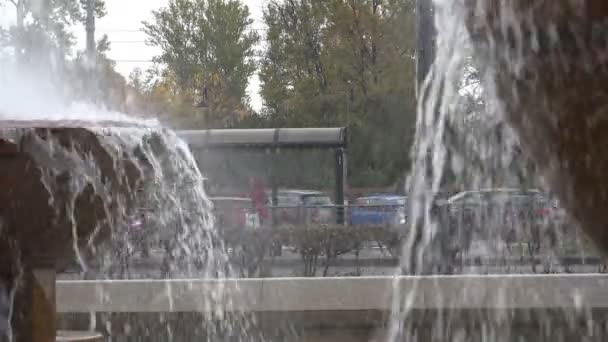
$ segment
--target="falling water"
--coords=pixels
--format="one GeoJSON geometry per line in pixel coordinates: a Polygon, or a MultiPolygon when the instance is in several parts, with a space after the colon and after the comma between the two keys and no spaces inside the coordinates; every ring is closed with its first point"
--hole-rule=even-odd
{"type": "MultiPolygon", "coordinates": [[[[435,0],[435,21],[438,32],[436,60],[422,88],[418,109],[417,136],[413,151],[414,169],[410,180],[411,202],[411,232],[403,250],[401,275],[435,275],[457,273],[456,255],[463,255],[474,236],[464,234],[468,227],[446,224],[439,214],[436,200],[441,189],[452,184],[460,185],[460,190],[509,187],[524,188],[553,189],[579,219],[591,213],[571,196],[574,187],[582,184],[567,173],[568,167],[560,163],[559,139],[577,141],[572,135],[582,133],[562,129],[568,109],[572,110],[575,96],[589,96],[577,90],[569,91],[567,98],[560,98],[560,87],[568,87],[568,76],[587,77],[597,61],[587,39],[591,36],[594,43],[605,42],[596,32],[582,30],[581,18],[574,14],[570,23],[559,25],[570,13],[586,13],[583,6],[600,2],[562,1],[535,1],[435,0]],[[571,56],[578,56],[574,63],[571,56]]],[[[591,312],[583,308],[575,313],[566,311],[530,312],[505,309],[499,313],[480,310],[469,311],[441,309],[428,312],[414,306],[418,289],[402,294],[396,282],[394,304],[389,336],[389,341],[532,341],[577,340],[582,328],[590,336],[604,328],[579,323],[590,322],[591,312]]],[[[502,240],[499,222],[484,222],[484,231],[474,233],[481,235],[492,251],[497,249],[493,241],[502,240]]],[[[546,243],[547,254],[557,253],[554,241],[546,243]]],[[[556,234],[556,227],[548,227],[540,236],[556,234]]],[[[497,296],[494,300],[499,304],[507,299],[497,296]]],[[[576,293],[563,293],[564,297],[576,296],[576,293]]],[[[591,166],[587,155],[587,163],[576,164],[591,166]]],[[[595,127],[587,121],[584,127],[595,127]]]]}
{"type": "MultiPolygon", "coordinates": [[[[124,267],[129,261],[126,251],[136,248],[129,245],[129,220],[142,208],[150,212],[148,235],[153,237],[144,242],[152,247],[163,246],[164,277],[224,279],[232,274],[224,246],[214,227],[210,201],[204,192],[203,178],[187,145],[172,132],[160,127],[145,127],[123,122],[103,123],[91,123],[60,121],[15,121],[3,124],[12,128],[2,129],[0,138],[16,145],[36,166],[46,197],[39,192],[37,201],[48,201],[48,206],[52,208],[54,220],[46,230],[37,231],[36,220],[30,220],[33,230],[24,229],[26,219],[12,217],[18,227],[9,227],[3,232],[20,240],[32,240],[19,246],[41,255],[30,255],[27,259],[58,258],[62,266],[74,253],[87,277],[115,279],[125,276],[124,267]],[[88,263],[97,261],[98,268],[92,269],[88,263]],[[73,247],[64,245],[71,235],[73,247]]],[[[209,341],[230,337],[243,341],[257,338],[249,329],[254,325],[252,319],[243,315],[224,320],[224,312],[229,311],[231,305],[223,294],[223,282],[214,283],[205,294],[213,315],[201,319],[201,331],[191,333],[190,338],[206,336],[209,341]]],[[[124,334],[111,325],[112,317],[104,317],[96,328],[108,329],[107,333],[116,336],[124,334]]],[[[4,322],[8,320],[9,307],[2,305],[4,322]]],[[[6,299],[10,289],[3,289],[1,298],[6,299]]],[[[30,199],[32,211],[39,203],[30,199]]],[[[31,182],[26,173],[23,182],[31,182]]],[[[170,323],[165,323],[167,331],[171,331],[170,323]]],[[[181,340],[188,337],[179,332],[181,340]]],[[[133,336],[126,333],[125,340],[133,336]]],[[[172,340],[170,335],[162,340],[172,340]]],[[[142,331],[131,331],[136,335],[142,331]]]]}
{"type": "Polygon", "coordinates": [[[14,309],[14,294],[17,286],[2,279],[11,262],[5,258],[5,243],[17,246],[10,254],[16,266],[21,252],[26,263],[43,259],[56,260],[60,269],[73,268],[73,259],[85,279],[120,279],[151,276],[131,273],[129,269],[130,258],[146,249],[160,253],[162,272],[153,274],[155,278],[216,279],[204,294],[207,314],[191,319],[188,330],[181,329],[183,319],[167,319],[161,315],[156,328],[150,330],[149,323],[109,314],[91,314],[90,327],[111,336],[113,341],[128,341],[152,334],[159,341],[221,340],[254,341],[264,340],[256,333],[254,317],[233,311],[222,280],[233,276],[224,244],[215,228],[210,201],[204,191],[202,174],[188,146],[171,131],[160,126],[155,120],[134,118],[123,114],[101,109],[97,106],[58,99],[55,89],[33,75],[17,74],[3,64],[0,68],[0,84],[11,84],[0,97],[0,142],[19,153],[24,164],[0,176],[19,181],[12,193],[4,192],[3,203],[18,203],[15,208],[0,213],[0,252],[5,268],[0,267],[0,335],[11,336],[11,316],[14,309]],[[139,242],[134,235],[133,222],[145,215],[145,239],[139,242]]]}

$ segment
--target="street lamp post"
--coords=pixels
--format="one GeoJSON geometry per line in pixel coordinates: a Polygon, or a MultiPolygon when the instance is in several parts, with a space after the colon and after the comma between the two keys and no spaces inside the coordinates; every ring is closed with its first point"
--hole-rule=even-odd
{"type": "Polygon", "coordinates": [[[417,0],[416,6],[417,22],[416,20],[417,32],[416,61],[417,89],[416,87],[417,96],[420,96],[421,87],[429,72],[435,58],[435,43],[436,31],[434,23],[434,13],[433,0],[417,0]]]}

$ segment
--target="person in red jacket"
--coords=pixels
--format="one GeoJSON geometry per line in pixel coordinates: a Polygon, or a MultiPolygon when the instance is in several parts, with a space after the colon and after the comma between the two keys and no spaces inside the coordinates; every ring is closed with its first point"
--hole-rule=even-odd
{"type": "Polygon", "coordinates": [[[250,192],[249,196],[252,201],[253,208],[258,215],[261,224],[268,219],[269,215],[267,205],[267,197],[264,184],[260,178],[251,177],[249,182],[250,188],[250,192]]]}

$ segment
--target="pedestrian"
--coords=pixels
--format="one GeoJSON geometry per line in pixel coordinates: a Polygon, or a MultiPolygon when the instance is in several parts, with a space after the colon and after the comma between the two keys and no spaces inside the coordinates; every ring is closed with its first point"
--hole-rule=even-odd
{"type": "Polygon", "coordinates": [[[258,215],[260,224],[261,226],[268,218],[267,197],[264,184],[262,180],[255,177],[251,177],[249,181],[250,192],[249,196],[252,202],[253,207],[254,211],[258,215]]]}

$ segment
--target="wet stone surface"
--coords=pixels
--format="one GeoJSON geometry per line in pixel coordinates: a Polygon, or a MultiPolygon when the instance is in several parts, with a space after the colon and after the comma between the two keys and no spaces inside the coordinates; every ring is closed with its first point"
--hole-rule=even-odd
{"type": "Polygon", "coordinates": [[[2,260],[13,260],[2,264],[3,273],[14,272],[7,268],[18,261],[31,265],[57,266],[74,257],[74,236],[77,236],[77,243],[82,246],[91,242],[91,238],[107,238],[109,221],[119,222],[124,219],[134,199],[131,189],[135,188],[142,175],[137,165],[120,152],[107,147],[109,139],[90,129],[69,127],[53,128],[0,128],[0,184],[3,190],[0,196],[0,218],[2,226],[0,242],[3,246],[0,250],[2,260]]]}

